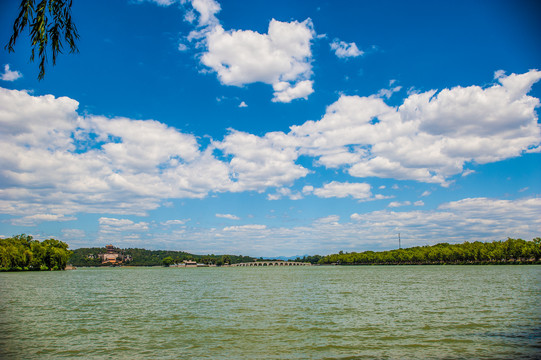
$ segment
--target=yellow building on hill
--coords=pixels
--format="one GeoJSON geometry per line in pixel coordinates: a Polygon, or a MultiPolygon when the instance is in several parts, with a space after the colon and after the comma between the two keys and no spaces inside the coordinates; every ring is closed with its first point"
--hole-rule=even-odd
{"type": "Polygon", "coordinates": [[[106,248],[106,253],[102,254],[98,254],[98,257],[102,260],[102,264],[110,264],[112,265],[121,264],[126,261],[130,261],[132,256],[128,255],[124,255],[121,250],[122,249],[116,248],[112,245],[107,245],[106,248]]]}

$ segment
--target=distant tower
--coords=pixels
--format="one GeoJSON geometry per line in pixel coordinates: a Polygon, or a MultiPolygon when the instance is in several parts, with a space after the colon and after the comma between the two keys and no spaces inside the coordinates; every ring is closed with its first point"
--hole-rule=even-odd
{"type": "Polygon", "coordinates": [[[400,233],[398,233],[399,247],[400,250],[401,248],[401,244],[400,233]]]}

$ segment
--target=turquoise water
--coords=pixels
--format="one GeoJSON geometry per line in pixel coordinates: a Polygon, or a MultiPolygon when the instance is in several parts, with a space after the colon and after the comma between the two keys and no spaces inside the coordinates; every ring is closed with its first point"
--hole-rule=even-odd
{"type": "Polygon", "coordinates": [[[176,359],[199,358],[252,359],[266,358],[275,359],[413,359],[424,358],[447,359],[529,359],[541,358],[541,266],[400,266],[225,268],[104,268],[57,272],[0,273],[0,359],[46,359],[69,358],[102,359],[176,359]]]}

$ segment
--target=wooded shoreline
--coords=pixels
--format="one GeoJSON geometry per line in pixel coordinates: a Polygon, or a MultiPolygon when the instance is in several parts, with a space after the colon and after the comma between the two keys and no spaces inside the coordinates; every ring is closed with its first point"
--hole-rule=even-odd
{"type": "Polygon", "coordinates": [[[32,236],[22,234],[13,237],[0,239],[0,271],[34,271],[57,270],[64,270],[72,253],[68,248],[68,244],[64,242],[54,239],[49,239],[41,241],[34,240],[32,236]]]}
{"type": "MultiPolygon", "coordinates": [[[[309,263],[316,265],[345,265],[349,266],[362,265],[508,265],[541,264],[541,238],[537,237],[530,241],[509,238],[504,241],[481,242],[479,241],[456,244],[445,243],[384,251],[344,252],[324,256],[318,255],[299,257],[289,261],[309,263]]],[[[70,251],[67,243],[54,239],[48,239],[41,242],[23,234],[8,238],[0,239],[0,271],[47,270],[64,270],[68,264],[78,267],[89,267],[110,266],[95,255],[106,250],[103,248],[82,248],[70,251]]],[[[121,250],[130,256],[128,261],[121,264],[123,266],[169,266],[187,260],[210,266],[222,266],[250,262],[261,262],[273,260],[239,255],[196,255],[181,251],[130,249],[121,250]]]]}
{"type": "Polygon", "coordinates": [[[455,264],[459,265],[478,264],[529,264],[540,263],[541,253],[541,238],[537,237],[530,241],[509,238],[504,241],[482,242],[466,242],[459,244],[440,243],[432,246],[422,246],[377,252],[371,251],[346,253],[342,252],[325,256],[320,260],[320,264],[365,265],[430,265],[443,264],[448,265],[455,264]]]}

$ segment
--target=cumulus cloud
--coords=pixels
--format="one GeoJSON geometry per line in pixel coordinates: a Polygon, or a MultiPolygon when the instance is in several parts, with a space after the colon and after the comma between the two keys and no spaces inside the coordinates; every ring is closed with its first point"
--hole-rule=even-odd
{"type": "MultiPolygon", "coordinates": [[[[273,86],[274,93],[273,102],[290,102],[295,99],[306,98],[313,92],[313,87],[311,62],[312,58],[311,43],[315,35],[312,20],[284,22],[273,19],[269,22],[267,33],[260,33],[252,30],[224,29],[215,15],[221,10],[220,4],[213,0],[192,0],[186,2],[191,5],[191,9],[187,11],[185,19],[193,24],[198,19],[197,28],[187,36],[187,41],[196,41],[196,48],[203,49],[200,58],[201,63],[215,73],[222,84],[232,86],[239,86],[259,82],[265,83],[273,86]]],[[[181,49],[186,49],[185,44],[181,49]]]]}
{"type": "Polygon", "coordinates": [[[238,216],[230,214],[216,214],[215,216],[219,218],[222,218],[232,220],[240,220],[240,218],[238,216]]]}
{"type": "Polygon", "coordinates": [[[143,215],[147,211],[158,207],[162,198],[204,198],[210,191],[223,191],[231,184],[228,164],[217,160],[211,155],[212,149],[201,151],[194,136],[182,133],[159,122],[89,116],[81,117],[77,113],[78,102],[65,97],[57,98],[50,95],[34,96],[22,91],[0,89],[0,106],[3,110],[0,115],[0,143],[3,150],[0,154],[0,212],[16,216],[43,214],[63,215],[76,213],[81,211],[98,213],[135,214],[143,215]]]}
{"type": "Polygon", "coordinates": [[[267,197],[268,200],[278,200],[284,197],[286,197],[290,199],[291,200],[299,200],[303,198],[302,194],[300,192],[294,191],[293,191],[289,188],[278,188],[275,193],[269,193],[267,197]]]}
{"type": "Polygon", "coordinates": [[[319,158],[318,163],[329,168],[346,167],[349,174],[358,177],[377,177],[414,180],[447,185],[449,177],[461,173],[466,162],[486,163],[510,158],[539,147],[541,137],[535,108],[539,106],[539,99],[526,95],[532,85],[541,78],[541,71],[532,70],[524,74],[498,75],[497,83],[486,88],[476,86],[447,88],[439,92],[435,90],[409,95],[399,107],[392,107],[386,104],[380,96],[363,97],[342,95],[339,100],[329,106],[323,118],[318,121],[310,121],[298,126],[292,126],[289,135],[299,141],[299,153],[319,158]]]}
{"type": "Polygon", "coordinates": [[[331,49],[335,52],[336,56],[340,58],[344,58],[357,57],[363,55],[364,53],[363,51],[359,50],[355,42],[347,43],[338,39],[334,39],[330,44],[331,49]]]}
{"type": "Polygon", "coordinates": [[[399,201],[396,201],[389,203],[388,207],[398,207],[407,206],[411,205],[411,202],[409,201],[397,202],[399,201]]]}
{"type": "Polygon", "coordinates": [[[216,25],[205,31],[203,43],[206,49],[201,58],[201,62],[216,73],[221,83],[225,85],[241,86],[252,83],[261,82],[272,85],[274,90],[274,101],[281,102],[288,102],[298,98],[305,98],[313,92],[312,83],[309,79],[312,74],[311,63],[311,42],[315,33],[310,19],[303,21],[282,22],[272,19],[269,24],[268,32],[264,34],[249,30],[226,30],[220,25],[216,25]]]}
{"type": "Polygon", "coordinates": [[[303,80],[292,86],[289,82],[280,82],[273,84],[274,94],[273,102],[279,102],[288,103],[295,99],[304,98],[302,99],[307,99],[310,94],[314,91],[312,87],[314,81],[308,80],[303,80]]]}
{"type": "Polygon", "coordinates": [[[66,217],[79,212],[144,215],[162,205],[164,200],[179,198],[204,198],[211,193],[278,190],[267,199],[289,198],[298,199],[307,194],[323,197],[350,197],[361,200],[386,198],[381,195],[371,196],[370,184],[332,181],[317,189],[307,184],[300,193],[289,189],[296,181],[315,171],[318,166],[344,171],[358,178],[374,177],[410,180],[447,185],[453,175],[465,173],[463,164],[493,162],[517,156],[539,148],[541,133],[536,112],[540,100],[526,94],[541,77],[541,72],[533,70],[523,74],[498,75],[496,83],[484,88],[476,86],[454,88],[409,95],[399,107],[388,106],[382,97],[376,95],[365,97],[343,95],[328,107],[322,118],[291,127],[290,132],[270,132],[260,136],[232,129],[222,140],[213,140],[204,149],[193,134],[186,134],[157,121],[87,115],[81,117],[77,112],[78,102],[67,97],[33,96],[26,92],[0,88],[0,183],[0,213],[21,218],[10,221],[40,222],[46,218],[22,219],[28,216],[47,214],[66,217]],[[313,158],[313,170],[297,163],[301,156],[313,158]]]}
{"type": "Polygon", "coordinates": [[[292,184],[296,179],[306,176],[310,171],[295,162],[298,157],[298,152],[292,139],[280,132],[267,133],[262,137],[243,132],[233,130],[220,142],[214,142],[214,146],[228,156],[233,156],[229,164],[234,182],[230,186],[230,191],[239,191],[252,190],[261,191],[269,187],[281,187],[292,184]]]}
{"type": "MultiPolygon", "coordinates": [[[[213,192],[263,191],[269,187],[281,188],[306,175],[310,171],[294,163],[299,155],[284,133],[270,133],[261,138],[247,133],[233,131],[221,141],[214,141],[205,149],[201,149],[195,136],[183,133],[162,123],[152,120],[138,120],[87,115],[78,116],[78,101],[65,97],[56,98],[52,95],[32,96],[26,92],[0,88],[0,144],[3,150],[0,154],[0,212],[14,216],[27,216],[41,214],[60,216],[80,212],[145,215],[147,211],[158,208],[163,200],[174,198],[202,198],[213,192]],[[220,154],[228,158],[227,162],[219,159],[214,154],[220,154]]],[[[45,221],[45,218],[33,218],[32,222],[45,221]]]]}
{"type": "Polygon", "coordinates": [[[333,181],[326,184],[322,187],[313,189],[307,188],[303,191],[307,192],[310,191],[315,195],[319,197],[326,198],[335,197],[340,198],[351,197],[355,199],[366,199],[371,197],[371,188],[370,184],[364,183],[353,183],[345,182],[343,183],[339,182],[333,181]]]}
{"type": "Polygon", "coordinates": [[[5,64],[4,67],[4,74],[3,72],[0,76],[0,80],[1,79],[5,81],[14,81],[22,77],[22,73],[21,73],[18,71],[16,71],[10,70],[10,68],[9,64],[5,64]]]}
{"type": "MultiPolygon", "coordinates": [[[[186,38],[180,41],[178,47],[178,51],[185,51],[189,48],[184,41],[195,42],[195,48],[201,51],[198,57],[203,65],[215,73],[222,85],[237,86],[260,82],[272,85],[274,91],[272,102],[288,103],[296,99],[306,99],[313,93],[312,66],[311,44],[316,35],[311,20],[283,22],[273,19],[269,22],[267,33],[260,33],[252,30],[224,29],[216,15],[222,10],[220,4],[213,0],[181,0],[181,3],[187,5],[184,19],[195,26],[186,38]]],[[[354,44],[339,43],[337,53],[347,56],[356,56],[361,53],[354,44]]],[[[168,6],[176,2],[173,0],[148,0],[162,6],[168,6]]],[[[243,101],[239,107],[246,107],[243,101]]]]}
{"type": "Polygon", "coordinates": [[[110,233],[130,231],[143,231],[148,230],[148,223],[144,222],[140,222],[136,223],[131,220],[127,219],[119,219],[115,218],[101,217],[98,222],[99,222],[100,230],[101,233],[110,233]]]}

